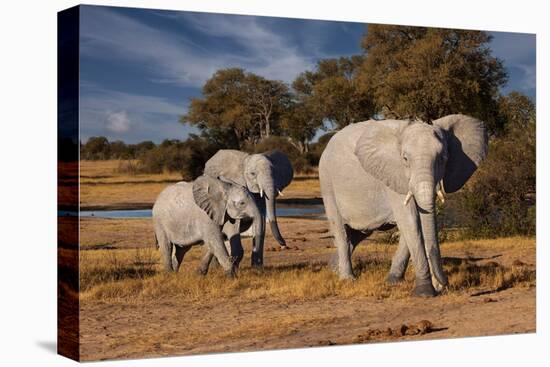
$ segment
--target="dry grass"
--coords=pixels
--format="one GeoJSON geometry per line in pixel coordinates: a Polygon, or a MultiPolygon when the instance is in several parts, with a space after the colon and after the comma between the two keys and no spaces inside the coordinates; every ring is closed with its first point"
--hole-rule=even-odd
{"type": "Polygon", "coordinates": [[[317,175],[296,175],[291,183],[284,191],[285,198],[289,197],[294,198],[321,198],[320,185],[319,180],[317,175]]]}
{"type": "Polygon", "coordinates": [[[152,182],[168,182],[181,180],[181,175],[173,172],[171,173],[167,172],[160,174],[131,174],[121,173],[119,168],[122,161],[118,160],[92,161],[82,160],[80,166],[80,173],[81,183],[88,184],[114,184],[152,182]]]}
{"type": "MultiPolygon", "coordinates": [[[[176,298],[191,302],[199,301],[205,302],[239,297],[241,301],[255,301],[268,298],[278,302],[289,302],[301,300],[312,300],[335,296],[346,298],[359,297],[373,297],[379,299],[408,297],[413,286],[413,270],[409,268],[404,282],[396,286],[387,286],[384,281],[390,264],[391,254],[386,245],[371,245],[363,250],[376,255],[368,257],[358,256],[359,260],[354,264],[359,278],[352,282],[340,281],[324,262],[308,262],[267,266],[261,271],[243,265],[237,279],[227,279],[219,268],[203,278],[195,273],[201,253],[197,248],[188,253],[179,274],[166,274],[159,271],[157,250],[151,249],[112,250],[82,251],[81,256],[81,284],[82,300],[97,300],[129,303],[166,298],[176,298]]],[[[450,284],[444,296],[462,295],[466,293],[493,292],[516,286],[533,286],[535,282],[535,271],[533,266],[517,260],[508,265],[471,257],[467,254],[462,258],[446,257],[444,263],[450,284]]],[[[503,250],[511,246],[522,247],[526,250],[534,250],[534,240],[526,238],[502,239],[447,243],[443,251],[450,252],[466,248],[473,252],[503,250]]]]}
{"type": "Polygon", "coordinates": [[[152,174],[138,174],[134,175],[119,173],[118,168],[120,161],[116,160],[110,160],[106,161],[81,161],[80,172],[80,200],[81,206],[123,206],[130,207],[138,205],[143,206],[152,205],[159,193],[169,184],[181,180],[181,175],[174,173],[152,174]]]}
{"type": "MultiPolygon", "coordinates": [[[[285,219],[281,223],[294,249],[285,251],[266,251],[263,272],[249,267],[250,239],[245,240],[246,255],[237,279],[227,279],[218,267],[204,277],[195,274],[202,252],[199,246],[188,252],[179,273],[170,275],[160,271],[158,250],[151,248],[114,247],[109,250],[80,250],[80,309],[82,356],[84,360],[283,348],[391,340],[386,336],[388,328],[402,330],[404,325],[411,325],[428,319],[438,331],[432,335],[392,335],[392,339],[431,338],[501,334],[533,331],[535,310],[534,296],[535,276],[535,239],[516,237],[491,240],[448,242],[442,246],[445,269],[449,275],[450,287],[441,297],[427,300],[409,298],[413,283],[412,267],[408,272],[404,282],[396,286],[387,286],[384,282],[395,246],[371,242],[358,248],[354,255],[358,279],[354,282],[340,281],[325,263],[334,252],[325,231],[326,221],[285,219]]],[[[276,244],[270,238],[268,247],[276,244]]]]}
{"type": "MultiPolygon", "coordinates": [[[[80,172],[80,200],[81,206],[117,206],[121,207],[146,206],[151,206],[160,192],[168,185],[175,182],[181,181],[181,175],[177,173],[147,174],[133,174],[121,173],[119,169],[120,160],[108,160],[106,161],[81,161],[80,172]]],[[[285,198],[309,198],[320,197],[320,189],[317,174],[307,175],[297,174],[294,181],[284,191],[285,198]]]]}
{"type": "Polygon", "coordinates": [[[153,248],[155,244],[153,227],[151,218],[116,219],[96,218],[86,217],[80,219],[80,248],[88,250],[93,249],[133,248],[144,248],[148,247],[153,248]]]}

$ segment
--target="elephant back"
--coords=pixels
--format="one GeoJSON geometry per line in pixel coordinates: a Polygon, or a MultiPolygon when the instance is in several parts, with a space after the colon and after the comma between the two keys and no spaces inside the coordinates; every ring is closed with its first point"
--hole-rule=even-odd
{"type": "Polygon", "coordinates": [[[242,186],[246,186],[246,182],[244,176],[244,168],[245,160],[250,154],[236,150],[227,150],[220,150],[207,161],[205,165],[204,174],[216,179],[221,176],[229,179],[242,186]]]}

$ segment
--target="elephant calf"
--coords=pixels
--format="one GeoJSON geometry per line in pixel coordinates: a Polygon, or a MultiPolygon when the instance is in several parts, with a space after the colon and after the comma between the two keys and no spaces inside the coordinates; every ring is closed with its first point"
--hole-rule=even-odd
{"type": "Polygon", "coordinates": [[[206,244],[207,250],[199,269],[202,274],[206,274],[210,262],[214,255],[229,277],[234,276],[237,268],[243,256],[243,251],[240,239],[240,233],[253,226],[254,234],[254,249],[260,249],[263,240],[259,234],[264,233],[264,223],[260,212],[254,200],[245,188],[227,183],[208,176],[201,176],[193,182],[182,182],[169,186],[160,193],[153,207],[152,213],[154,228],[157,244],[161,252],[161,261],[166,271],[178,271],[185,254],[192,246],[206,244]],[[229,255],[224,242],[229,241],[231,256],[229,255]]]}

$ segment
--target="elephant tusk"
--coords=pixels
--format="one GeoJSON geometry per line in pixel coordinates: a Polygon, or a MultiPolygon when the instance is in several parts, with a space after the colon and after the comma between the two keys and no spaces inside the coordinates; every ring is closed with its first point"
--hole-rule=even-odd
{"type": "Polygon", "coordinates": [[[442,190],[438,188],[437,195],[443,205],[445,202],[445,198],[442,190]]]}
{"type": "Polygon", "coordinates": [[[277,190],[279,195],[281,196],[285,196],[284,195],[280,190],[277,190]]]}
{"type": "Polygon", "coordinates": [[[408,192],[404,201],[404,205],[407,205],[410,200],[412,197],[413,196],[412,191],[408,191],[408,192]]]}
{"type": "Polygon", "coordinates": [[[260,197],[263,197],[263,189],[260,188],[260,197]]]}

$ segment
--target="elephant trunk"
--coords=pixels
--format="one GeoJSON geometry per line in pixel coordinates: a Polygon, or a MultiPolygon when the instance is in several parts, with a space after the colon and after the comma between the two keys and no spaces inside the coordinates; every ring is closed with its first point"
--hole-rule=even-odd
{"type": "Polygon", "coordinates": [[[419,212],[426,254],[431,272],[435,279],[439,282],[441,286],[446,286],[448,282],[447,278],[443,270],[440,251],[437,234],[437,229],[435,209],[435,186],[433,182],[427,181],[419,183],[416,187],[414,196],[417,204],[420,209],[419,212]]]}
{"type": "Polygon", "coordinates": [[[271,231],[274,237],[281,247],[286,246],[286,243],[280,232],[277,221],[276,210],[276,192],[273,183],[268,184],[262,187],[265,194],[265,201],[266,207],[267,221],[270,225],[271,231]]]}
{"type": "Polygon", "coordinates": [[[428,181],[424,181],[417,184],[414,191],[414,196],[416,203],[421,210],[422,211],[428,213],[433,213],[435,209],[435,198],[434,194],[435,194],[434,186],[433,182],[428,181]]]}
{"type": "Polygon", "coordinates": [[[257,267],[263,266],[263,253],[265,230],[265,219],[259,210],[255,210],[253,217],[253,222],[252,226],[253,230],[253,238],[252,261],[252,266],[257,267]]]}

